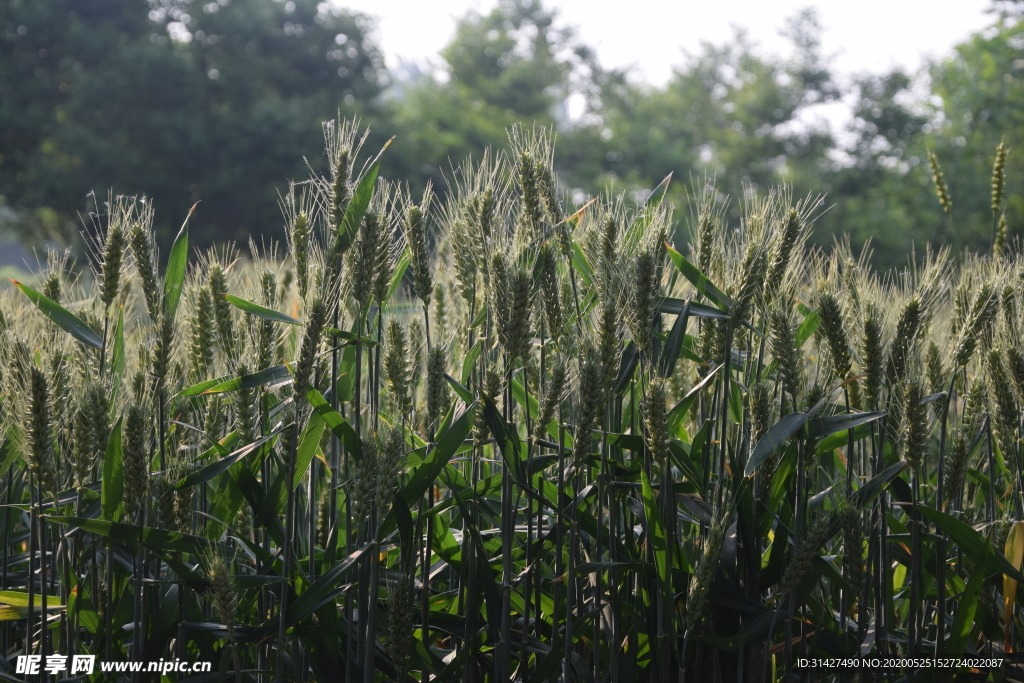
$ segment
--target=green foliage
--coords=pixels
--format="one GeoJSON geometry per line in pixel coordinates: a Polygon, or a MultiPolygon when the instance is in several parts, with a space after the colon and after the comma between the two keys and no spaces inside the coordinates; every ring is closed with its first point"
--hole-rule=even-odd
{"type": "MultiPolygon", "coordinates": [[[[588,46],[561,25],[556,12],[535,1],[503,0],[487,13],[470,12],[461,18],[433,73],[411,66],[387,74],[365,18],[309,0],[286,3],[258,0],[205,3],[131,0],[39,3],[15,0],[0,7],[0,202],[13,208],[2,219],[35,241],[42,233],[68,245],[77,238],[77,214],[103,210],[86,197],[94,186],[112,186],[119,193],[149,196],[160,209],[156,236],[168,248],[176,227],[170,216],[202,199],[193,227],[197,246],[256,233],[278,237],[282,226],[274,201],[290,179],[305,174],[303,157],[322,171],[315,126],[339,110],[373,124],[369,142],[378,148],[393,131],[403,142],[382,161],[383,175],[408,182],[415,195],[430,181],[441,188],[449,170],[483,147],[506,148],[506,130],[515,123],[557,127],[561,187],[578,197],[598,194],[606,185],[642,196],[672,172],[678,178],[714,176],[720,189],[735,198],[785,182],[795,196],[824,193],[832,208],[817,219],[810,241],[828,247],[837,235],[849,235],[855,248],[872,239],[874,265],[899,266],[912,244],[992,249],[999,218],[989,209],[988,175],[998,143],[1005,141],[1007,178],[1019,176],[1021,77],[1018,62],[1022,13],[1004,9],[991,29],[972,37],[930,68],[929,97],[922,97],[917,78],[897,70],[841,83],[820,46],[821,26],[811,9],[789,18],[784,31],[794,48],[786,59],[762,54],[741,33],[726,45],[705,45],[681,63],[664,87],[649,87],[625,72],[603,69],[588,46]],[[954,202],[953,216],[944,216],[928,192],[927,148],[939,158],[954,202]],[[844,134],[813,123],[814,107],[841,99],[853,102],[853,119],[844,134]],[[568,119],[569,99],[585,108],[580,119],[568,119]]],[[[1024,194],[1010,182],[998,209],[1008,215],[999,239],[1012,241],[1024,212],[1024,194]]],[[[669,200],[682,207],[687,193],[682,183],[672,186],[669,200]]],[[[738,201],[725,209],[732,221],[741,215],[738,201]]]]}
{"type": "MultiPolygon", "coordinates": [[[[799,646],[809,654],[894,653],[981,651],[1001,640],[1018,649],[1024,621],[1013,609],[1022,568],[1007,536],[1022,499],[1020,368],[1015,310],[1024,258],[1012,243],[1000,255],[969,253],[957,264],[945,248],[883,280],[843,242],[830,257],[807,248],[801,233],[823,209],[777,188],[747,200],[734,223],[714,186],[694,200],[708,220],[693,244],[670,238],[666,191],[637,206],[620,194],[603,197],[558,226],[568,207],[522,178],[558,180],[546,149],[551,131],[512,131],[518,154],[491,156],[483,173],[470,164],[435,199],[417,204],[350,143],[346,162],[369,171],[350,181],[331,168],[306,182],[314,207],[347,196],[337,211],[310,212],[307,244],[239,251],[219,245],[197,259],[181,234],[164,277],[136,256],[134,269],[100,251],[91,282],[45,281],[61,305],[20,284],[0,291],[0,510],[1,617],[12,651],[104,652],[107,659],[202,659],[223,671],[272,671],[278,680],[326,679],[347,668],[366,680],[504,681],[525,678],[668,680],[679,669],[694,681],[740,678],[779,652],[785,668],[799,646]],[[372,300],[351,280],[361,272],[374,283],[372,300]],[[288,275],[305,260],[310,291],[288,275]]],[[[92,241],[132,224],[132,254],[145,253],[152,215],[139,199],[119,198],[96,220],[92,241]]],[[[328,147],[338,148],[337,130],[358,139],[356,126],[336,120],[325,127],[328,147]]]]}
{"type": "MultiPolygon", "coordinates": [[[[168,245],[177,227],[172,217],[197,201],[205,200],[193,226],[206,235],[243,240],[255,226],[271,234],[279,231],[276,191],[288,177],[304,172],[303,154],[315,160],[319,144],[319,122],[341,109],[366,111],[387,80],[379,53],[367,36],[369,28],[365,18],[308,0],[286,4],[261,0],[205,3],[149,2],[142,0],[107,0],[31,2],[16,0],[0,7],[0,128],[4,156],[0,165],[0,195],[13,207],[29,210],[48,206],[69,222],[56,228],[66,243],[78,232],[76,213],[94,209],[85,196],[94,187],[114,187],[117,193],[149,196],[161,212],[158,234],[162,244],[168,245]]],[[[38,221],[26,214],[24,229],[38,230],[38,221]]]]}

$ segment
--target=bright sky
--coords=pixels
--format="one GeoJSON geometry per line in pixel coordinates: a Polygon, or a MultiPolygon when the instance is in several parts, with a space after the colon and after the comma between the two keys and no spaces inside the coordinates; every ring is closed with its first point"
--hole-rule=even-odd
{"type": "MultiPolygon", "coordinates": [[[[663,85],[671,75],[671,67],[683,61],[685,52],[696,52],[704,40],[717,44],[730,40],[734,26],[743,28],[762,49],[779,55],[786,50],[787,41],[778,34],[785,18],[808,6],[816,6],[824,29],[823,52],[835,56],[835,66],[840,72],[883,71],[898,64],[912,70],[921,66],[926,58],[939,56],[972,33],[992,23],[993,16],[985,13],[989,0],[807,0],[675,0],[632,0],[628,3],[605,0],[545,0],[545,6],[559,10],[560,24],[575,28],[580,39],[596,49],[600,62],[607,67],[636,66],[636,75],[652,84],[663,85]]],[[[422,62],[434,56],[452,37],[456,20],[471,8],[484,13],[495,7],[496,0],[332,0],[377,18],[377,34],[391,68],[402,60],[422,62]]]]}

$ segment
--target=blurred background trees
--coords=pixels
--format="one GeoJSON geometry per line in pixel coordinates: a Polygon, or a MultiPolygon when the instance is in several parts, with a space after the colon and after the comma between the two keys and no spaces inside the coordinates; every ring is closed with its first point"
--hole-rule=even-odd
{"type": "Polygon", "coordinates": [[[204,4],[137,0],[48,0],[41,2],[15,0],[0,4],[0,116],[0,195],[20,212],[21,228],[35,232],[41,227],[61,241],[78,231],[76,212],[88,210],[90,189],[148,196],[155,202],[165,235],[195,201],[203,200],[201,225],[205,241],[228,238],[244,240],[248,234],[275,230],[280,221],[276,194],[289,178],[305,174],[303,154],[316,161],[323,140],[319,121],[336,115],[338,107],[372,118],[387,77],[380,54],[367,37],[368,24],[362,16],[321,10],[315,1],[221,0],[204,4]]]}
{"type": "Polygon", "coordinates": [[[563,189],[578,201],[609,186],[637,200],[671,172],[678,206],[690,186],[708,176],[735,197],[786,182],[796,196],[825,192],[830,209],[817,222],[814,240],[823,246],[847,232],[856,247],[871,237],[881,267],[900,262],[913,241],[987,248],[991,230],[988,182],[995,147],[1002,138],[1010,148],[1006,210],[1012,236],[1024,216],[1022,144],[1024,108],[1024,33],[1019,2],[993,2],[993,27],[956,48],[921,77],[901,72],[848,78],[832,73],[818,41],[821,30],[812,10],[791,17],[785,29],[794,49],[786,58],[763,55],[740,34],[728,45],[707,45],[680,64],[664,88],[638,83],[625,72],[603,69],[591,49],[559,25],[553,11],[528,0],[503,0],[489,14],[467,13],[431,72],[407,66],[389,73],[372,38],[371,20],[312,0],[217,0],[7,0],[0,8],[0,231],[17,230],[28,245],[44,237],[74,246],[81,214],[90,209],[89,191],[147,195],[156,203],[159,229],[166,240],[194,201],[203,201],[193,220],[199,242],[281,235],[276,193],[322,164],[320,121],[336,114],[357,115],[371,128],[371,148],[397,134],[384,159],[384,173],[417,191],[430,179],[438,187],[464,157],[487,146],[505,147],[507,127],[516,121],[558,129],[556,160],[563,189]],[[938,153],[954,200],[953,219],[943,217],[930,187],[927,148],[938,153]],[[842,101],[852,107],[853,117],[846,131],[817,123],[820,108],[842,101]]]}

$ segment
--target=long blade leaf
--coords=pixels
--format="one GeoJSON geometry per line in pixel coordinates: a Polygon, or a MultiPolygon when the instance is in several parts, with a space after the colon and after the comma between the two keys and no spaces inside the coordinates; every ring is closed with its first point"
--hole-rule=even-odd
{"type": "Polygon", "coordinates": [[[81,342],[96,349],[104,348],[104,340],[96,332],[76,316],[39,292],[13,279],[9,280],[31,300],[41,312],[63,330],[81,342]]]}

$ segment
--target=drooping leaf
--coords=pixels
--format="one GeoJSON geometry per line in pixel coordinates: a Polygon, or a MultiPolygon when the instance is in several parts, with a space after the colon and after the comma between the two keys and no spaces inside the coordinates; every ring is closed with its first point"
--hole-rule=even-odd
{"type": "MultiPolygon", "coordinates": [[[[292,377],[287,365],[279,365],[240,377],[233,377],[201,391],[195,391],[203,384],[192,387],[184,391],[207,395],[216,394],[259,387],[279,380],[283,380],[292,377]]],[[[183,395],[196,395],[193,393],[183,393],[183,395]]]]}
{"type": "Polygon", "coordinates": [[[104,347],[104,340],[96,332],[77,317],[56,303],[35,290],[11,278],[12,283],[32,301],[41,312],[63,330],[79,341],[91,347],[99,349],[104,347]]]}
{"type": "Polygon", "coordinates": [[[288,608],[286,625],[293,625],[306,618],[322,605],[345,590],[341,583],[340,579],[347,570],[354,566],[369,549],[373,547],[369,542],[361,548],[357,550],[333,566],[321,575],[298,596],[288,608]]]}
{"type": "Polygon", "coordinates": [[[228,381],[234,377],[233,375],[225,375],[220,377],[208,379],[185,388],[177,395],[186,397],[200,395],[206,390],[228,381]]]}
{"type": "Polygon", "coordinates": [[[262,319],[275,322],[279,322],[296,325],[303,325],[304,323],[285,314],[233,295],[227,294],[223,294],[224,297],[229,303],[243,311],[262,319]]]}
{"type": "Polygon", "coordinates": [[[224,457],[189,474],[174,485],[173,490],[178,490],[207,482],[228,469],[241,459],[254,452],[267,442],[289,427],[285,426],[278,429],[252,443],[248,444],[224,457]]]}
{"type": "Polygon", "coordinates": [[[678,439],[673,439],[669,441],[669,452],[672,457],[672,461],[679,469],[687,479],[699,486],[701,481],[700,476],[690,457],[693,452],[687,453],[678,439]]]}
{"type": "Polygon", "coordinates": [[[698,384],[691,388],[683,398],[670,410],[668,415],[669,429],[671,433],[675,432],[678,425],[684,420],[686,415],[699,397],[700,392],[713,378],[716,374],[724,365],[720,364],[709,372],[698,384]]]}
{"type": "Polygon", "coordinates": [[[328,327],[324,331],[331,336],[351,342],[357,341],[365,348],[373,348],[378,345],[377,341],[369,337],[356,335],[354,332],[328,327]]]}
{"type": "Polygon", "coordinates": [[[993,551],[991,542],[965,522],[950,515],[924,505],[918,505],[917,508],[920,513],[948,535],[963,551],[968,558],[976,558],[987,557],[989,562],[988,570],[990,573],[998,571],[1011,577],[1020,582],[1024,582],[1024,576],[1019,569],[1011,565],[1002,553],[993,551]]]}
{"type": "Polygon", "coordinates": [[[473,397],[471,392],[461,383],[446,373],[445,378],[459,396],[467,405],[473,402],[473,397]]]}
{"type": "Polygon", "coordinates": [[[684,277],[691,282],[695,289],[709,299],[724,309],[732,309],[733,301],[726,295],[702,272],[684,256],[673,248],[669,246],[667,250],[672,262],[684,277]]]}
{"type": "Polygon", "coordinates": [[[470,432],[477,407],[477,403],[472,403],[439,437],[434,447],[427,455],[422,464],[411,473],[402,489],[396,494],[411,508],[415,505],[427,489],[435,480],[461,446],[470,432]]]}
{"type": "MultiPolygon", "coordinates": [[[[837,448],[848,446],[850,439],[848,430],[842,430],[822,439],[818,444],[817,449],[817,453],[821,454],[829,452],[837,448]]],[[[853,428],[853,440],[856,442],[866,437],[871,433],[871,429],[869,425],[861,425],[853,428]]]]}
{"type": "Polygon", "coordinates": [[[872,502],[885,487],[903,471],[910,466],[908,462],[902,460],[888,467],[862,486],[855,494],[854,500],[857,507],[863,509],[872,502]]]}
{"type": "MultiPolygon", "coordinates": [[[[708,305],[690,301],[689,314],[694,317],[710,319],[725,319],[729,317],[727,313],[721,310],[708,305]]],[[[661,296],[657,298],[656,308],[657,312],[662,313],[679,315],[686,306],[686,300],[665,296],[661,296]]]]}
{"type": "Polygon", "coordinates": [[[843,430],[847,430],[879,419],[887,414],[884,410],[871,412],[847,414],[808,419],[806,425],[806,430],[809,438],[823,438],[843,430]]]}
{"type": "Polygon", "coordinates": [[[135,544],[140,542],[157,550],[165,552],[182,552],[201,555],[215,551],[220,552],[219,544],[204,538],[166,530],[101,520],[73,517],[52,516],[46,518],[51,522],[78,528],[97,535],[119,541],[135,544]]]}
{"type": "Polygon", "coordinates": [[[328,428],[339,438],[346,448],[357,460],[361,457],[362,449],[361,441],[350,424],[338,412],[334,410],[323,396],[315,389],[311,388],[307,394],[307,399],[314,411],[320,414],[328,428]]]}
{"type": "Polygon", "coordinates": [[[754,474],[756,470],[773,452],[801,429],[808,420],[808,414],[796,412],[785,416],[769,429],[758,442],[745,466],[744,475],[748,477],[754,474]]]}

